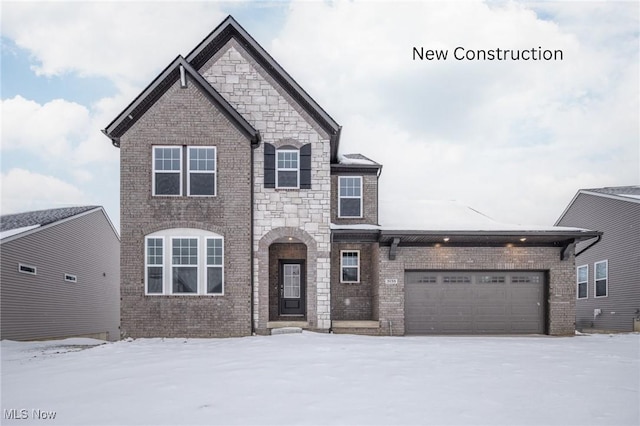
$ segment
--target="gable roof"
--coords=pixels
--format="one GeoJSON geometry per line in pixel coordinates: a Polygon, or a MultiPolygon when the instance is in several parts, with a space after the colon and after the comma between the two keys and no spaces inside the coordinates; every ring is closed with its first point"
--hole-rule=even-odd
{"type": "Polygon", "coordinates": [[[95,211],[102,211],[117,237],[118,235],[102,206],[78,206],[25,212],[0,216],[0,241],[3,243],[23,236],[27,233],[35,232],[40,229],[49,226],[95,211]]]}
{"type": "Polygon", "coordinates": [[[246,50],[264,69],[274,80],[278,82],[291,97],[330,135],[331,155],[331,162],[337,162],[339,141],[341,128],[335,121],[270,55],[230,14],[221,24],[217,27],[199,44],[187,55],[186,59],[194,68],[199,70],[210,58],[232,38],[239,42],[246,50]]]}
{"type": "Polygon", "coordinates": [[[609,198],[621,201],[640,204],[640,185],[636,185],[632,186],[627,186],[609,187],[585,189],[580,189],[575,195],[569,203],[555,223],[559,224],[578,197],[583,194],[606,198],[609,198]]]}
{"type": "Polygon", "coordinates": [[[181,77],[181,69],[185,71],[185,76],[189,76],[204,92],[212,103],[247,137],[255,144],[260,142],[260,133],[218,93],[180,54],[102,131],[108,137],[116,147],[120,146],[120,137],[181,77]]]}

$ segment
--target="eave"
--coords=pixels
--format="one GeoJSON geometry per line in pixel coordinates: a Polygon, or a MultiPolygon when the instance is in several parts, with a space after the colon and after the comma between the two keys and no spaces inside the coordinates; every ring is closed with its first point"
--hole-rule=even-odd
{"type": "Polygon", "coordinates": [[[255,145],[260,143],[260,133],[248,122],[181,56],[178,56],[102,131],[108,137],[116,147],[120,147],[120,137],[125,134],[128,129],[174,84],[180,79],[180,68],[184,69],[185,76],[189,81],[198,85],[212,103],[255,145]]]}
{"type": "Polygon", "coordinates": [[[331,162],[337,162],[338,150],[341,128],[336,122],[269,54],[232,16],[229,16],[219,25],[200,43],[187,55],[186,60],[192,65],[194,69],[198,70],[220,49],[233,37],[262,67],[304,110],[330,137],[331,157],[331,162]]]}

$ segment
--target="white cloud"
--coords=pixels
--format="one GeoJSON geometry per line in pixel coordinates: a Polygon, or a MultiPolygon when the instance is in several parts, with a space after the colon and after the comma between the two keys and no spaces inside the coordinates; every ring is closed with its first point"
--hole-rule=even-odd
{"type": "Polygon", "coordinates": [[[75,205],[91,204],[90,199],[78,188],[55,177],[41,174],[19,168],[15,168],[1,174],[2,187],[2,214],[75,205]]]}
{"type": "Polygon", "coordinates": [[[597,5],[584,14],[579,4],[547,8],[543,19],[527,5],[513,2],[448,4],[439,2],[363,3],[338,1],[308,4],[292,3],[287,22],[269,48],[275,57],[343,127],[341,152],[360,152],[384,163],[381,200],[386,197],[454,199],[466,202],[501,221],[552,224],[578,188],[635,184],[640,181],[638,134],[638,4],[597,5]],[[563,62],[474,62],[449,60],[442,62],[413,61],[412,47],[451,50],[459,45],[470,49],[531,48],[561,49],[565,56],[563,62]],[[610,16],[617,25],[601,21],[597,16],[610,16]]]}
{"type": "Polygon", "coordinates": [[[179,54],[185,54],[224,18],[218,4],[205,2],[191,2],[187,4],[175,2],[25,2],[3,4],[2,33],[13,39],[18,46],[29,50],[38,63],[33,68],[36,73],[47,76],[77,73],[81,75],[106,77],[119,85],[133,82],[145,86],[156,72],[165,66],[179,54]]]}

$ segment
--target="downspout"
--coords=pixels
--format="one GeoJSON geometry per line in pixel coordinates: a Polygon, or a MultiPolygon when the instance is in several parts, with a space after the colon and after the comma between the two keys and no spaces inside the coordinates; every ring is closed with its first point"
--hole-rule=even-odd
{"type": "Polygon", "coordinates": [[[256,132],[255,138],[251,141],[250,170],[250,239],[250,255],[251,259],[250,284],[250,327],[251,335],[255,335],[254,312],[254,295],[255,281],[254,264],[255,260],[253,244],[254,242],[254,169],[254,150],[260,146],[261,138],[260,133],[256,132]]]}

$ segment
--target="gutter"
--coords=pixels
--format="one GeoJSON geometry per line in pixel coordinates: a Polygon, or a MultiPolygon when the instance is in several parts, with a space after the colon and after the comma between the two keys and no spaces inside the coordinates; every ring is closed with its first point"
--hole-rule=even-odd
{"type": "Polygon", "coordinates": [[[261,138],[259,131],[255,135],[254,139],[251,140],[251,147],[250,166],[251,170],[250,181],[250,207],[251,205],[250,214],[250,255],[251,261],[250,284],[250,332],[253,336],[255,332],[254,315],[254,297],[255,279],[254,264],[255,260],[253,244],[254,240],[254,162],[255,150],[260,146],[261,138]]]}
{"type": "Polygon", "coordinates": [[[596,240],[578,252],[573,255],[576,257],[585,252],[589,249],[591,248],[601,241],[602,237],[602,234],[598,235],[596,240]]]}
{"type": "Polygon", "coordinates": [[[113,137],[108,133],[106,129],[102,129],[101,132],[111,140],[114,147],[119,148],[120,148],[120,138],[113,137]]]}

